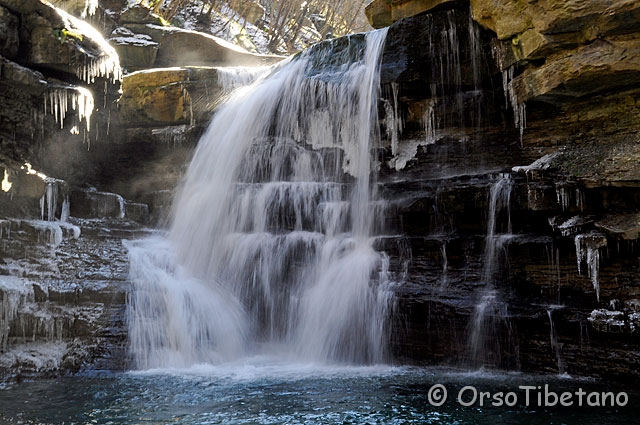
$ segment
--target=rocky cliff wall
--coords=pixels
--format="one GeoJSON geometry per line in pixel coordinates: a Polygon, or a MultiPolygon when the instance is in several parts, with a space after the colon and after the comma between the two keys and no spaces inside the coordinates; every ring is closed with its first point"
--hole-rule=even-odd
{"type": "Polygon", "coordinates": [[[393,245],[409,278],[399,291],[401,309],[406,315],[396,329],[398,357],[414,361],[553,372],[636,380],[635,359],[639,351],[638,326],[638,246],[640,175],[638,103],[639,88],[637,63],[638,2],[482,2],[409,2],[374,2],[367,8],[372,25],[391,25],[383,65],[382,127],[386,130],[386,165],[381,184],[397,209],[390,221],[403,236],[393,245]],[[500,201],[496,191],[509,187],[507,201],[500,201]]]}

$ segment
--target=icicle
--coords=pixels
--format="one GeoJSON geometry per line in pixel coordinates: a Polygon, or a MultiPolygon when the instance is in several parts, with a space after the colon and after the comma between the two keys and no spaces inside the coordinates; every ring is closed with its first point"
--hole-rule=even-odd
{"type": "MultiPolygon", "coordinates": [[[[85,127],[88,132],[90,130],[91,118],[94,108],[94,100],[91,92],[83,87],[71,86],[51,86],[45,96],[45,114],[49,111],[53,114],[61,129],[64,129],[64,122],[71,103],[71,109],[77,112],[78,121],[85,121],[85,127]],[[49,108],[47,108],[47,98],[49,101],[49,108]]],[[[72,126],[71,132],[77,134],[72,126]]]]}
{"type": "Polygon", "coordinates": [[[440,248],[441,255],[442,259],[442,278],[440,286],[440,288],[445,288],[448,284],[448,260],[446,248],[446,242],[443,242],[440,248]]]}
{"type": "Polygon", "coordinates": [[[576,188],[575,190],[576,196],[576,206],[581,210],[579,211],[583,212],[585,207],[585,202],[586,202],[584,193],[580,188],[576,188]]]}
{"type": "Polygon", "coordinates": [[[98,0],[85,0],[85,6],[83,11],[81,14],[81,18],[84,19],[88,17],[86,16],[94,16],[98,8],[99,2],[98,0]]]}
{"type": "Polygon", "coordinates": [[[9,276],[0,276],[0,353],[5,352],[7,349],[9,334],[12,322],[15,320],[20,306],[24,301],[28,290],[22,279],[9,276]]]}
{"type": "Polygon", "coordinates": [[[117,195],[116,194],[119,205],[119,213],[118,218],[124,218],[126,214],[126,205],[125,201],[123,197],[119,195],[117,195]]]}
{"type": "Polygon", "coordinates": [[[460,47],[457,34],[457,29],[455,21],[455,11],[447,11],[448,29],[445,29],[442,34],[443,41],[443,45],[447,47],[446,57],[447,63],[447,77],[449,80],[449,84],[452,84],[456,89],[456,94],[459,112],[462,112],[463,106],[463,94],[461,89],[462,85],[462,71],[460,61],[460,47]],[[451,81],[451,77],[453,74],[453,81],[451,81]]]}
{"type": "Polygon", "coordinates": [[[565,183],[556,183],[556,196],[558,204],[561,205],[563,211],[569,210],[570,204],[570,193],[565,183]]]}
{"type": "Polygon", "coordinates": [[[553,312],[555,308],[561,308],[561,306],[550,306],[547,310],[547,314],[549,319],[550,325],[550,344],[551,348],[554,353],[556,359],[556,363],[558,368],[558,374],[561,375],[565,372],[564,367],[561,356],[561,347],[558,341],[557,333],[555,327],[553,317],[553,312]]]}
{"type": "Polygon", "coordinates": [[[1,183],[0,189],[4,192],[8,192],[11,190],[13,183],[9,181],[9,174],[7,169],[5,169],[4,172],[4,177],[1,183]]]}
{"type": "Polygon", "coordinates": [[[70,203],[69,198],[67,195],[64,200],[62,205],[60,221],[63,222],[67,222],[70,215],[70,203]]]}
{"type": "Polygon", "coordinates": [[[59,180],[51,178],[45,178],[45,192],[40,200],[41,212],[41,220],[51,221],[55,220],[55,213],[57,209],[57,198],[58,192],[59,180]]]}
{"type": "Polygon", "coordinates": [[[155,139],[161,142],[166,143],[167,147],[178,147],[183,145],[187,141],[190,127],[186,125],[165,127],[151,130],[151,133],[155,139]]]}
{"type": "Polygon", "coordinates": [[[0,218],[0,240],[4,239],[2,238],[7,238],[7,239],[11,237],[11,222],[8,220],[1,220],[0,218]]]}
{"type": "Polygon", "coordinates": [[[600,257],[599,248],[607,246],[607,241],[606,236],[598,233],[590,233],[588,234],[584,234],[576,235],[574,242],[575,242],[578,272],[581,273],[581,263],[586,262],[588,269],[588,275],[591,279],[596,295],[598,303],[600,299],[599,273],[600,257]]]}
{"type": "Polygon", "coordinates": [[[436,144],[436,129],[437,127],[435,114],[434,101],[432,100],[427,108],[424,113],[423,119],[425,127],[425,138],[426,144],[436,144]]]}
{"type": "Polygon", "coordinates": [[[526,107],[525,103],[519,103],[517,96],[513,87],[514,69],[516,69],[512,66],[502,72],[503,88],[506,101],[506,106],[507,108],[511,107],[514,114],[514,126],[519,129],[520,135],[520,142],[522,147],[524,129],[526,128],[526,107]]]}
{"type": "MultiPolygon", "coordinates": [[[[88,83],[93,83],[97,77],[102,78],[111,78],[111,82],[121,81],[122,77],[122,70],[120,66],[118,54],[115,50],[103,37],[96,29],[87,22],[80,19],[76,18],[60,9],[55,9],[65,23],[65,28],[74,33],[81,34],[83,38],[88,38],[99,47],[100,52],[97,57],[92,55],[88,52],[85,57],[87,58],[85,63],[79,65],[76,69],[76,76],[84,81],[88,83]]],[[[98,0],[86,0],[86,10],[88,14],[93,10],[94,14],[97,7],[98,0]]]]}
{"type": "Polygon", "coordinates": [[[584,211],[586,201],[584,193],[579,187],[576,187],[576,182],[562,181],[555,184],[557,202],[561,206],[563,211],[568,211],[573,204],[581,211],[584,211]],[[576,196],[573,199],[572,196],[576,196]]]}
{"type": "Polygon", "coordinates": [[[391,82],[391,96],[392,94],[391,102],[385,100],[385,124],[387,136],[390,139],[392,154],[395,158],[398,154],[399,134],[403,131],[404,124],[398,110],[398,101],[399,83],[391,82]]]}
{"type": "Polygon", "coordinates": [[[190,94],[187,89],[183,87],[182,91],[183,99],[183,104],[187,105],[188,103],[189,109],[189,120],[190,124],[189,125],[193,127],[195,124],[195,120],[193,110],[193,103],[190,94]]]}
{"type": "Polygon", "coordinates": [[[480,90],[480,72],[479,59],[482,58],[482,49],[480,41],[480,33],[478,24],[474,21],[470,10],[469,17],[469,22],[468,26],[469,30],[469,36],[471,51],[472,68],[473,72],[474,89],[477,91],[480,90]]]}

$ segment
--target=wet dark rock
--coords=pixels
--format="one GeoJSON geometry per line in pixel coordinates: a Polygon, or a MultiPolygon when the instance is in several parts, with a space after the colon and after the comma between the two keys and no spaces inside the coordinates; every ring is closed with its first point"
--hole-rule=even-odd
{"type": "Polygon", "coordinates": [[[131,202],[125,202],[125,217],[136,222],[143,223],[147,223],[150,217],[149,212],[149,207],[147,204],[131,202]]]}
{"type": "Polygon", "coordinates": [[[83,218],[105,218],[109,217],[120,218],[124,218],[125,214],[125,200],[118,194],[103,192],[99,192],[95,190],[82,190],[74,189],[71,193],[71,205],[73,205],[71,213],[74,217],[83,218]]]}
{"type": "Polygon", "coordinates": [[[0,55],[8,59],[13,59],[17,55],[20,43],[18,34],[19,22],[18,17],[13,14],[4,7],[0,7],[0,55]]]}

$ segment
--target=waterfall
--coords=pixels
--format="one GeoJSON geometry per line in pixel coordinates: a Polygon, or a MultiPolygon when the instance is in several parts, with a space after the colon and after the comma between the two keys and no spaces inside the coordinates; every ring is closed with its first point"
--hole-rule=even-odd
{"type": "Polygon", "coordinates": [[[490,190],[489,209],[483,263],[483,279],[485,283],[491,286],[493,285],[494,275],[499,264],[498,254],[512,236],[512,232],[510,206],[510,201],[513,182],[509,174],[502,174],[492,186],[490,190]],[[506,215],[506,217],[501,217],[500,214],[506,215]],[[501,224],[500,218],[504,218],[501,224]],[[502,223],[503,228],[499,228],[502,223]],[[503,233],[499,233],[502,229],[503,233]]]}
{"type": "Polygon", "coordinates": [[[509,174],[501,174],[491,187],[489,195],[489,207],[485,243],[482,275],[484,286],[481,291],[478,304],[476,304],[469,328],[468,355],[472,367],[494,366],[499,365],[502,360],[501,356],[507,347],[501,347],[500,332],[506,329],[507,340],[511,340],[507,304],[499,298],[499,294],[495,287],[496,274],[500,264],[500,253],[512,237],[512,232],[510,208],[510,201],[513,182],[509,174]]]}
{"type": "Polygon", "coordinates": [[[132,291],[128,305],[130,349],[137,368],[184,366],[204,362],[221,362],[272,349],[301,361],[372,363],[384,361],[389,315],[392,302],[388,255],[373,248],[384,202],[375,198],[373,154],[379,141],[377,111],[378,70],[386,29],[323,43],[287,61],[249,86],[237,89],[218,111],[199,144],[173,206],[171,227],[166,237],[138,241],[129,244],[132,291]]]}
{"type": "Polygon", "coordinates": [[[564,307],[562,306],[551,305],[546,309],[549,320],[550,326],[550,346],[553,353],[555,357],[556,363],[558,370],[558,375],[561,375],[565,373],[565,369],[564,364],[562,360],[561,353],[561,346],[558,340],[558,337],[553,318],[553,310],[558,309],[564,307]]]}

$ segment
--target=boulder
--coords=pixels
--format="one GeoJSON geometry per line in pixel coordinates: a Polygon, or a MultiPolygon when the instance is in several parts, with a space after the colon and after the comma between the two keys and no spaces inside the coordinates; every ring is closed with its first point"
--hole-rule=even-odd
{"type": "Polygon", "coordinates": [[[523,60],[539,59],[569,47],[587,43],[604,36],[625,34],[637,31],[637,23],[640,18],[640,4],[633,0],[626,0],[614,2],[603,0],[590,1],[572,0],[560,2],[549,0],[537,2],[520,1],[501,1],[471,0],[473,18],[483,26],[495,32],[499,39],[510,39],[519,56],[523,60]]]}
{"type": "Polygon", "coordinates": [[[114,47],[120,59],[121,66],[130,72],[153,67],[157,55],[159,44],[153,41],[150,36],[142,34],[136,34],[124,27],[117,27],[111,35],[109,41],[114,47]]]}
{"type": "Polygon", "coordinates": [[[84,218],[105,218],[109,217],[116,218],[124,218],[126,213],[126,204],[124,199],[120,195],[106,192],[99,192],[95,190],[73,189],[70,194],[71,214],[73,217],[84,218]]]}
{"type": "Polygon", "coordinates": [[[173,68],[162,68],[139,71],[126,75],[123,80],[123,94],[118,103],[124,126],[154,125],[158,126],[188,124],[197,121],[208,121],[222,93],[218,80],[218,69],[209,67],[177,67],[173,68]]]}
{"type": "Polygon", "coordinates": [[[146,204],[130,202],[125,202],[125,216],[127,219],[135,221],[140,223],[144,223],[148,222],[149,218],[149,206],[146,204]]]}
{"type": "Polygon", "coordinates": [[[166,27],[149,24],[130,24],[125,26],[133,32],[150,36],[153,41],[159,44],[155,67],[192,66],[255,66],[275,63],[283,59],[283,57],[250,53],[242,48],[217,37],[207,34],[195,31],[186,30],[174,27],[166,27]]]}
{"type": "Polygon", "coordinates": [[[20,22],[20,46],[19,57],[22,65],[64,74],[72,75],[88,83],[94,82],[96,78],[107,78],[113,81],[118,80],[121,72],[118,57],[115,51],[93,27],[44,1],[38,0],[0,0],[0,4],[19,16],[20,22]]]}
{"type": "Polygon", "coordinates": [[[374,0],[365,7],[365,14],[370,25],[376,28],[382,28],[391,25],[394,21],[391,17],[391,6],[389,3],[382,0],[374,0]]]}
{"type": "Polygon", "coordinates": [[[532,26],[530,13],[531,9],[530,3],[525,0],[517,0],[513,1],[501,0],[496,1],[486,0],[471,0],[471,7],[473,19],[485,28],[489,29],[495,33],[499,39],[506,39],[523,32],[532,26]]]}
{"type": "Polygon", "coordinates": [[[456,2],[458,0],[374,0],[365,7],[365,13],[370,24],[375,28],[380,28],[391,25],[392,23],[404,18],[414,16],[433,9],[443,4],[456,2]]]}

